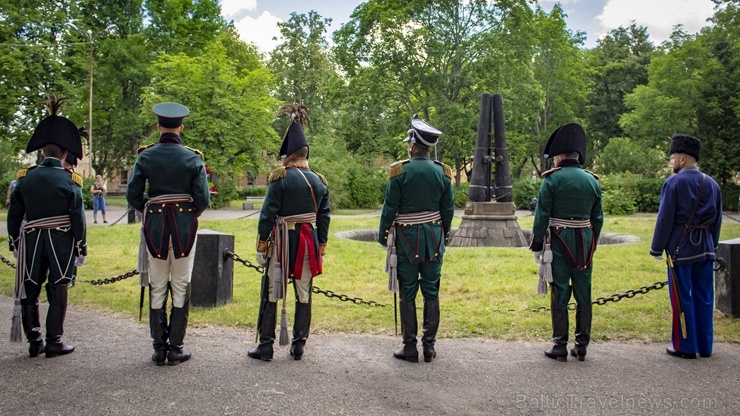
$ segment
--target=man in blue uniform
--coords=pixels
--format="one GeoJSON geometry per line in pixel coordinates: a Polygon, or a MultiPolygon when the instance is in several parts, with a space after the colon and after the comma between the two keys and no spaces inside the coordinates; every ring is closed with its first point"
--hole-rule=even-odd
{"type": "Polygon", "coordinates": [[[582,168],[586,154],[586,137],[581,125],[570,123],[557,128],[550,137],[543,152],[546,157],[553,157],[556,167],[541,174],[544,178],[539,191],[533,227],[533,240],[530,248],[534,253],[536,262],[550,262],[552,280],[551,285],[551,312],[553,335],[553,347],[544,352],[547,357],[561,361],[567,361],[567,346],[569,334],[568,307],[572,292],[577,304],[576,314],[575,345],[570,354],[583,362],[589,344],[592,319],[591,286],[592,260],[603,224],[603,215],[601,201],[601,190],[597,176],[582,168]]]}
{"type": "Polygon", "coordinates": [[[189,359],[192,353],[184,349],[184,339],[188,320],[190,301],[190,287],[198,225],[198,218],[211,202],[203,157],[199,151],[183,146],[180,135],[183,130],[182,120],[190,113],[186,106],[176,103],[162,103],[154,106],[153,111],[158,117],[157,129],[161,133],[159,143],[141,148],[127,186],[126,197],[129,204],[142,213],[142,232],[139,256],[139,269],[142,287],[148,285],[150,289],[150,327],[154,351],[152,359],[157,365],[163,365],[166,359],[169,365],[176,365],[189,359]],[[172,305],[168,324],[166,308],[169,291],[171,295],[172,305]]]}
{"type": "Polygon", "coordinates": [[[311,295],[313,278],[323,272],[323,258],[327,244],[330,215],[329,193],[327,181],[322,175],[311,170],[308,163],[309,147],[300,122],[305,119],[299,116],[302,112],[291,113],[291,122],[286,132],[279,152],[282,166],[273,171],[268,180],[268,187],[258,224],[257,261],[266,268],[263,280],[258,325],[259,345],[248,351],[248,357],[269,361],[273,358],[276,320],[277,301],[281,298],[285,315],[285,289],[288,279],[292,279],[295,296],[295,309],[290,354],[297,361],[303,356],[311,322],[311,295]]]}
{"type": "MultiPolygon", "coordinates": [[[[454,196],[451,184],[451,167],[430,159],[429,150],[437,144],[441,132],[415,115],[406,139],[410,159],[393,163],[389,170],[389,177],[380,221],[378,242],[384,246],[390,245],[397,247],[397,272],[403,345],[393,351],[394,357],[412,362],[418,362],[417,338],[417,321],[415,299],[420,288],[424,299],[422,344],[425,362],[430,362],[436,357],[435,342],[440,320],[439,297],[442,263],[454,213],[454,196]]],[[[389,247],[390,252],[396,248],[389,247]]]]}
{"type": "Polygon", "coordinates": [[[672,346],[665,351],[670,355],[683,358],[696,358],[697,351],[703,358],[712,355],[714,296],[713,262],[718,245],[722,218],[722,204],[720,188],[712,178],[701,172],[697,164],[700,158],[701,142],[697,137],[677,133],[672,138],[669,152],[671,166],[675,174],[666,179],[662,189],[660,205],[650,250],[652,256],[662,260],[663,253],[667,255],[670,298],[672,309],[672,346]]]}
{"type": "MultiPolygon", "coordinates": [[[[44,352],[47,358],[74,352],[74,346],[62,343],[63,327],[67,306],[67,291],[74,274],[75,266],[83,265],[87,251],[85,235],[86,228],[80,176],[63,168],[63,161],[70,154],[82,158],[82,146],[78,129],[71,121],[56,114],[63,101],[51,95],[48,106],[50,115],[41,121],[35,130],[26,148],[27,153],[42,149],[44,158],[40,164],[20,171],[18,175],[19,180],[12,193],[7,219],[10,247],[18,259],[16,279],[14,322],[20,315],[24,332],[29,343],[29,353],[32,358],[44,352]],[[41,334],[38,300],[41,286],[46,282],[45,286],[49,305],[46,322],[46,345],[41,334]]],[[[20,336],[14,332],[11,336],[20,342],[20,336]]]]}

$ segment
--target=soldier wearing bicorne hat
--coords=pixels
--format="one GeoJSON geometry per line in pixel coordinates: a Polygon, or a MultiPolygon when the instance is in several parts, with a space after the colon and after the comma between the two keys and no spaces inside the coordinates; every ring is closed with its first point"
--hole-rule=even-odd
{"type": "Polygon", "coordinates": [[[258,325],[259,344],[248,352],[248,357],[269,361],[273,358],[277,307],[277,302],[282,299],[282,308],[280,346],[288,344],[286,307],[286,291],[288,279],[292,281],[295,294],[295,309],[290,354],[296,361],[302,358],[309,333],[311,320],[311,300],[313,279],[323,273],[323,258],[327,245],[330,220],[329,189],[325,178],[310,168],[308,162],[309,148],[302,126],[308,122],[308,110],[301,104],[283,105],[278,112],[291,117],[279,151],[282,166],[274,170],[269,176],[267,191],[258,224],[257,260],[264,269],[258,325]]]}
{"type": "Polygon", "coordinates": [[[545,351],[545,356],[562,361],[567,361],[568,325],[568,305],[572,292],[577,304],[576,315],[575,346],[569,353],[580,361],[584,360],[590,339],[592,317],[591,288],[592,258],[603,226],[603,215],[601,201],[601,189],[596,175],[582,168],[586,154],[586,136],[582,127],[575,123],[568,123],[557,128],[550,137],[543,152],[546,158],[554,158],[555,168],[544,172],[536,206],[531,249],[537,262],[546,267],[551,290],[551,310],[553,337],[553,347],[545,351]]]}
{"type": "Polygon", "coordinates": [[[400,309],[403,345],[392,352],[394,357],[418,363],[417,336],[418,329],[415,299],[420,288],[424,299],[422,339],[424,362],[430,362],[436,357],[435,342],[440,320],[439,292],[443,259],[454,213],[454,197],[451,182],[452,172],[450,167],[429,157],[430,149],[437,145],[441,132],[414,114],[407,137],[403,140],[407,145],[410,159],[394,162],[389,168],[385,199],[380,219],[378,241],[388,251],[387,270],[389,274],[389,289],[400,293],[400,309]]]}
{"type": "Polygon", "coordinates": [[[53,95],[47,95],[49,116],[43,119],[36,128],[26,148],[27,153],[41,149],[44,157],[38,165],[19,171],[17,184],[12,193],[7,222],[11,250],[18,259],[15,292],[14,324],[11,339],[21,342],[20,330],[21,324],[29,345],[29,353],[32,358],[43,352],[47,358],[74,352],[74,346],[62,342],[63,329],[67,306],[67,291],[74,274],[75,266],[82,266],[87,253],[86,240],[86,228],[80,176],[64,168],[63,162],[69,155],[82,158],[82,146],[79,132],[74,123],[57,113],[65,99],[59,99],[53,95]],[[38,300],[41,288],[44,282],[49,306],[47,314],[45,343],[41,331],[38,300]]]}
{"type": "Polygon", "coordinates": [[[183,347],[188,320],[190,303],[190,287],[198,225],[198,218],[211,202],[203,156],[200,151],[184,146],[180,135],[183,130],[183,119],[190,114],[188,108],[178,103],[166,102],[155,105],[152,110],[158,120],[157,128],[160,133],[159,143],[140,148],[126,191],[126,197],[129,204],[142,213],[142,228],[138,265],[141,286],[150,288],[150,330],[154,349],[152,360],[158,365],[176,365],[189,359],[192,353],[183,347]],[[171,308],[168,321],[167,308],[168,292],[171,296],[171,308]]]}

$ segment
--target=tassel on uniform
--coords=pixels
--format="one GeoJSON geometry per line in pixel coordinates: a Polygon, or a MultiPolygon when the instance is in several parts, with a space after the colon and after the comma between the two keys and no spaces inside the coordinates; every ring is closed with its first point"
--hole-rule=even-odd
{"type": "Polygon", "coordinates": [[[279,344],[281,346],[285,346],[289,344],[289,339],[287,323],[287,316],[285,302],[285,298],[283,298],[283,302],[281,314],[281,321],[280,325],[281,325],[280,331],[279,344]]]}
{"type": "Polygon", "coordinates": [[[277,302],[279,299],[284,298],[285,292],[283,286],[283,274],[282,269],[280,263],[276,263],[273,271],[272,282],[272,292],[270,300],[272,302],[277,302]]]}
{"type": "Polygon", "coordinates": [[[21,315],[21,305],[20,300],[15,300],[15,305],[14,303],[12,322],[11,326],[10,341],[16,343],[23,343],[23,334],[21,322],[22,322],[21,315]]]}
{"type": "Polygon", "coordinates": [[[539,278],[537,287],[536,292],[538,294],[547,294],[547,285],[553,281],[552,270],[552,265],[553,255],[549,244],[546,244],[542,254],[538,270],[538,274],[539,278]]]}

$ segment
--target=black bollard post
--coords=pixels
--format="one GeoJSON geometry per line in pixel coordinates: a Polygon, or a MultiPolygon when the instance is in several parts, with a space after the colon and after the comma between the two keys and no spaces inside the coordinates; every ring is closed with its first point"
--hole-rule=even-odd
{"type": "Polygon", "coordinates": [[[506,140],[504,119],[503,102],[501,94],[495,94],[493,97],[493,120],[494,136],[495,158],[495,202],[513,202],[513,191],[510,174],[509,165],[509,158],[506,140]]]}
{"type": "Polygon", "coordinates": [[[492,96],[487,93],[483,93],[481,98],[476,141],[476,146],[473,161],[473,167],[468,194],[469,196],[469,201],[478,202],[487,202],[491,200],[491,176],[492,162],[491,153],[491,118],[492,96]]]}

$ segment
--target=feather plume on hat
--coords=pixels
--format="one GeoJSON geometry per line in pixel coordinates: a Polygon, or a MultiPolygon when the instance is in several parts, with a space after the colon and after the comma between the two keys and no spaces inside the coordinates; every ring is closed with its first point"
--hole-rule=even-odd
{"type": "Polygon", "coordinates": [[[310,121],[309,112],[308,108],[302,103],[302,98],[299,90],[299,100],[284,104],[279,107],[277,114],[290,116],[290,121],[283,136],[283,139],[279,153],[279,157],[287,157],[304,146],[308,147],[307,140],[303,132],[304,126],[309,125],[310,121]]]}
{"type": "Polygon", "coordinates": [[[60,98],[52,93],[46,93],[47,101],[43,103],[49,115],[38,124],[26,148],[26,152],[29,153],[40,149],[49,144],[56,144],[74,155],[81,160],[82,157],[82,143],[80,137],[80,131],[71,121],[64,117],[58,115],[62,105],[67,101],[67,98],[60,98]]]}

